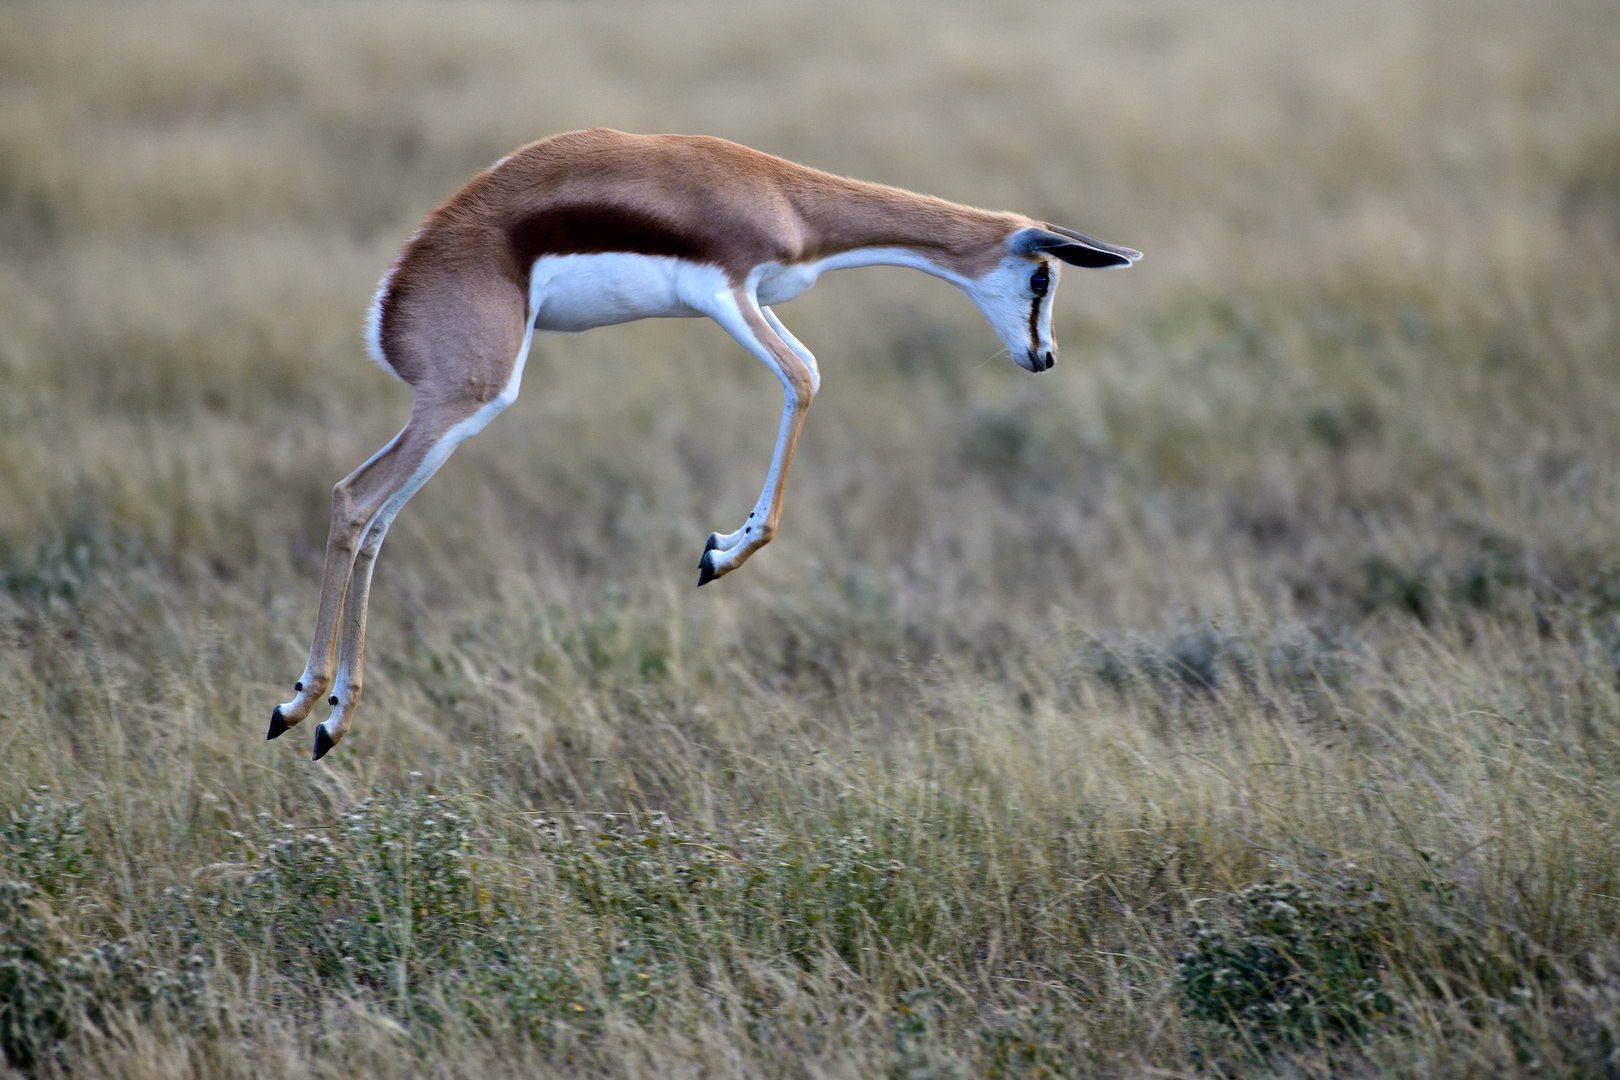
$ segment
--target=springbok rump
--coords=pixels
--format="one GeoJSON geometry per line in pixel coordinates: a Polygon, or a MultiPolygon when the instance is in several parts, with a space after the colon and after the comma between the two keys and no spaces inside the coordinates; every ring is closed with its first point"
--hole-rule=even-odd
{"type": "Polygon", "coordinates": [[[336,486],[313,644],[293,699],[274,708],[267,737],[272,740],[307,717],[323,696],[334,711],[316,730],[314,758],[320,759],[347,734],[360,698],[368,595],[374,562],[391,521],[452,452],[515,400],[535,330],[577,331],[652,317],[709,317],[780,378],[786,400],[763,492],[739,529],[709,535],[700,563],[699,586],[734,571],[775,535],[785,482],[806,412],[820,382],[816,360],[771,310],[805,292],[825,271],[876,264],[912,267],[955,284],[977,305],[1020,367],[1039,373],[1055,364],[1051,298],[1062,263],[1089,268],[1128,267],[1141,253],[1017,214],[984,211],[903,190],[834,176],[717,138],[632,134],[596,129],[553,136],[522,148],[471,179],[412,234],[380,282],[367,324],[372,356],[416,391],[408,422],[392,440],[336,486]]]}

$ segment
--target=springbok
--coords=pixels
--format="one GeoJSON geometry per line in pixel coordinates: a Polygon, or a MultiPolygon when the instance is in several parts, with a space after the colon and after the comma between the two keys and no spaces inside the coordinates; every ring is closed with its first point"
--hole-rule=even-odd
{"type": "Polygon", "coordinates": [[[911,266],[956,285],[978,306],[1020,367],[1039,373],[1056,363],[1050,298],[1062,262],[1087,268],[1128,267],[1141,253],[1019,215],[984,211],[899,189],[832,176],[719,138],[632,134],[598,129],[556,135],[521,148],[471,179],[414,232],[379,283],[368,319],[368,346],[378,362],[416,391],[408,422],[392,440],[336,486],[313,644],[293,699],[274,708],[267,736],[271,740],[302,721],[331,687],[332,714],[316,731],[314,758],[321,759],[349,730],[361,690],[368,592],[377,552],[394,517],[459,446],[515,401],[535,330],[577,331],[653,317],[709,317],[766,365],[782,382],[785,404],[763,492],[741,528],[709,535],[700,563],[699,587],[732,571],[773,538],[781,514],[783,488],[808,406],[820,384],[815,358],[779,321],[771,306],[793,300],[828,270],[874,265],[911,266]]]}

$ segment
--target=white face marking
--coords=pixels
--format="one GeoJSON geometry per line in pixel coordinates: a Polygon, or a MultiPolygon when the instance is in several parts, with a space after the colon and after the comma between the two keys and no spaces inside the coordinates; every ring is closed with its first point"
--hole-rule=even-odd
{"type": "Polygon", "coordinates": [[[1016,363],[1030,371],[1045,371],[1045,357],[1056,352],[1052,328],[1053,297],[1060,277],[1059,263],[1054,259],[1045,260],[1019,255],[1007,255],[995,270],[963,287],[990,323],[1016,363]],[[1037,298],[1031,286],[1031,276],[1045,262],[1050,280],[1044,297],[1037,298]],[[1031,331],[1031,313],[1038,298],[1039,302],[1033,335],[1031,331]]]}

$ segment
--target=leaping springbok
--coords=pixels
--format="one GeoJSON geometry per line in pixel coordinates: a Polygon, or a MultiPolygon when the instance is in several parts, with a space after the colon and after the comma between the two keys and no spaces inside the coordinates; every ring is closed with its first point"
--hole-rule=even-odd
{"type": "Polygon", "coordinates": [[[824,271],[870,265],[911,266],[956,285],[977,305],[1021,368],[1040,373],[1056,363],[1050,299],[1061,262],[1088,268],[1128,267],[1141,253],[1016,214],[989,212],[894,188],[837,177],[717,138],[629,134],[598,128],[553,136],[522,148],[471,179],[412,234],[380,282],[367,323],[372,356],[416,391],[408,423],[391,441],[336,486],[313,644],[293,699],[274,708],[267,737],[272,740],[302,721],[328,692],[332,715],[316,729],[314,759],[321,759],[348,731],[360,696],[368,594],[375,558],[392,519],[459,446],[515,401],[534,330],[577,331],[653,317],[710,317],[775,373],[786,400],[763,492],[740,529],[709,535],[700,563],[699,587],[732,571],[772,539],[777,527],[786,479],[806,412],[820,382],[816,360],[770,309],[802,294],[824,271]]]}

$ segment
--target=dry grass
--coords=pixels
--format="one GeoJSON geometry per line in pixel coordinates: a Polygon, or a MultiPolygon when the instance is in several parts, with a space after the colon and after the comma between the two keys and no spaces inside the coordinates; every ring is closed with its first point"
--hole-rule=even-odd
{"type": "Polygon", "coordinates": [[[728,5],[603,3],[587,5],[7,5],[0,9],[0,689],[0,1037],[20,1070],[127,1076],[879,1075],[1617,1075],[1620,1046],[1620,784],[1620,135],[1620,11],[1609,4],[728,5]],[[715,587],[691,589],[703,537],[747,509],[767,461],[778,404],[774,380],[708,324],[650,323],[541,342],[519,403],[447,465],[391,532],[374,593],[367,694],[352,735],[323,763],[261,732],[308,649],[330,485],[398,428],[409,392],[364,361],[357,330],[371,287],[404,234],[467,175],[524,140],[595,124],[719,134],[823,168],[1061,221],[1149,253],[1128,275],[1069,275],[1058,304],[1063,363],[1038,383],[1006,362],[971,308],[942,285],[894,270],[835,275],[782,313],[824,368],[776,544],[715,587]]]}

